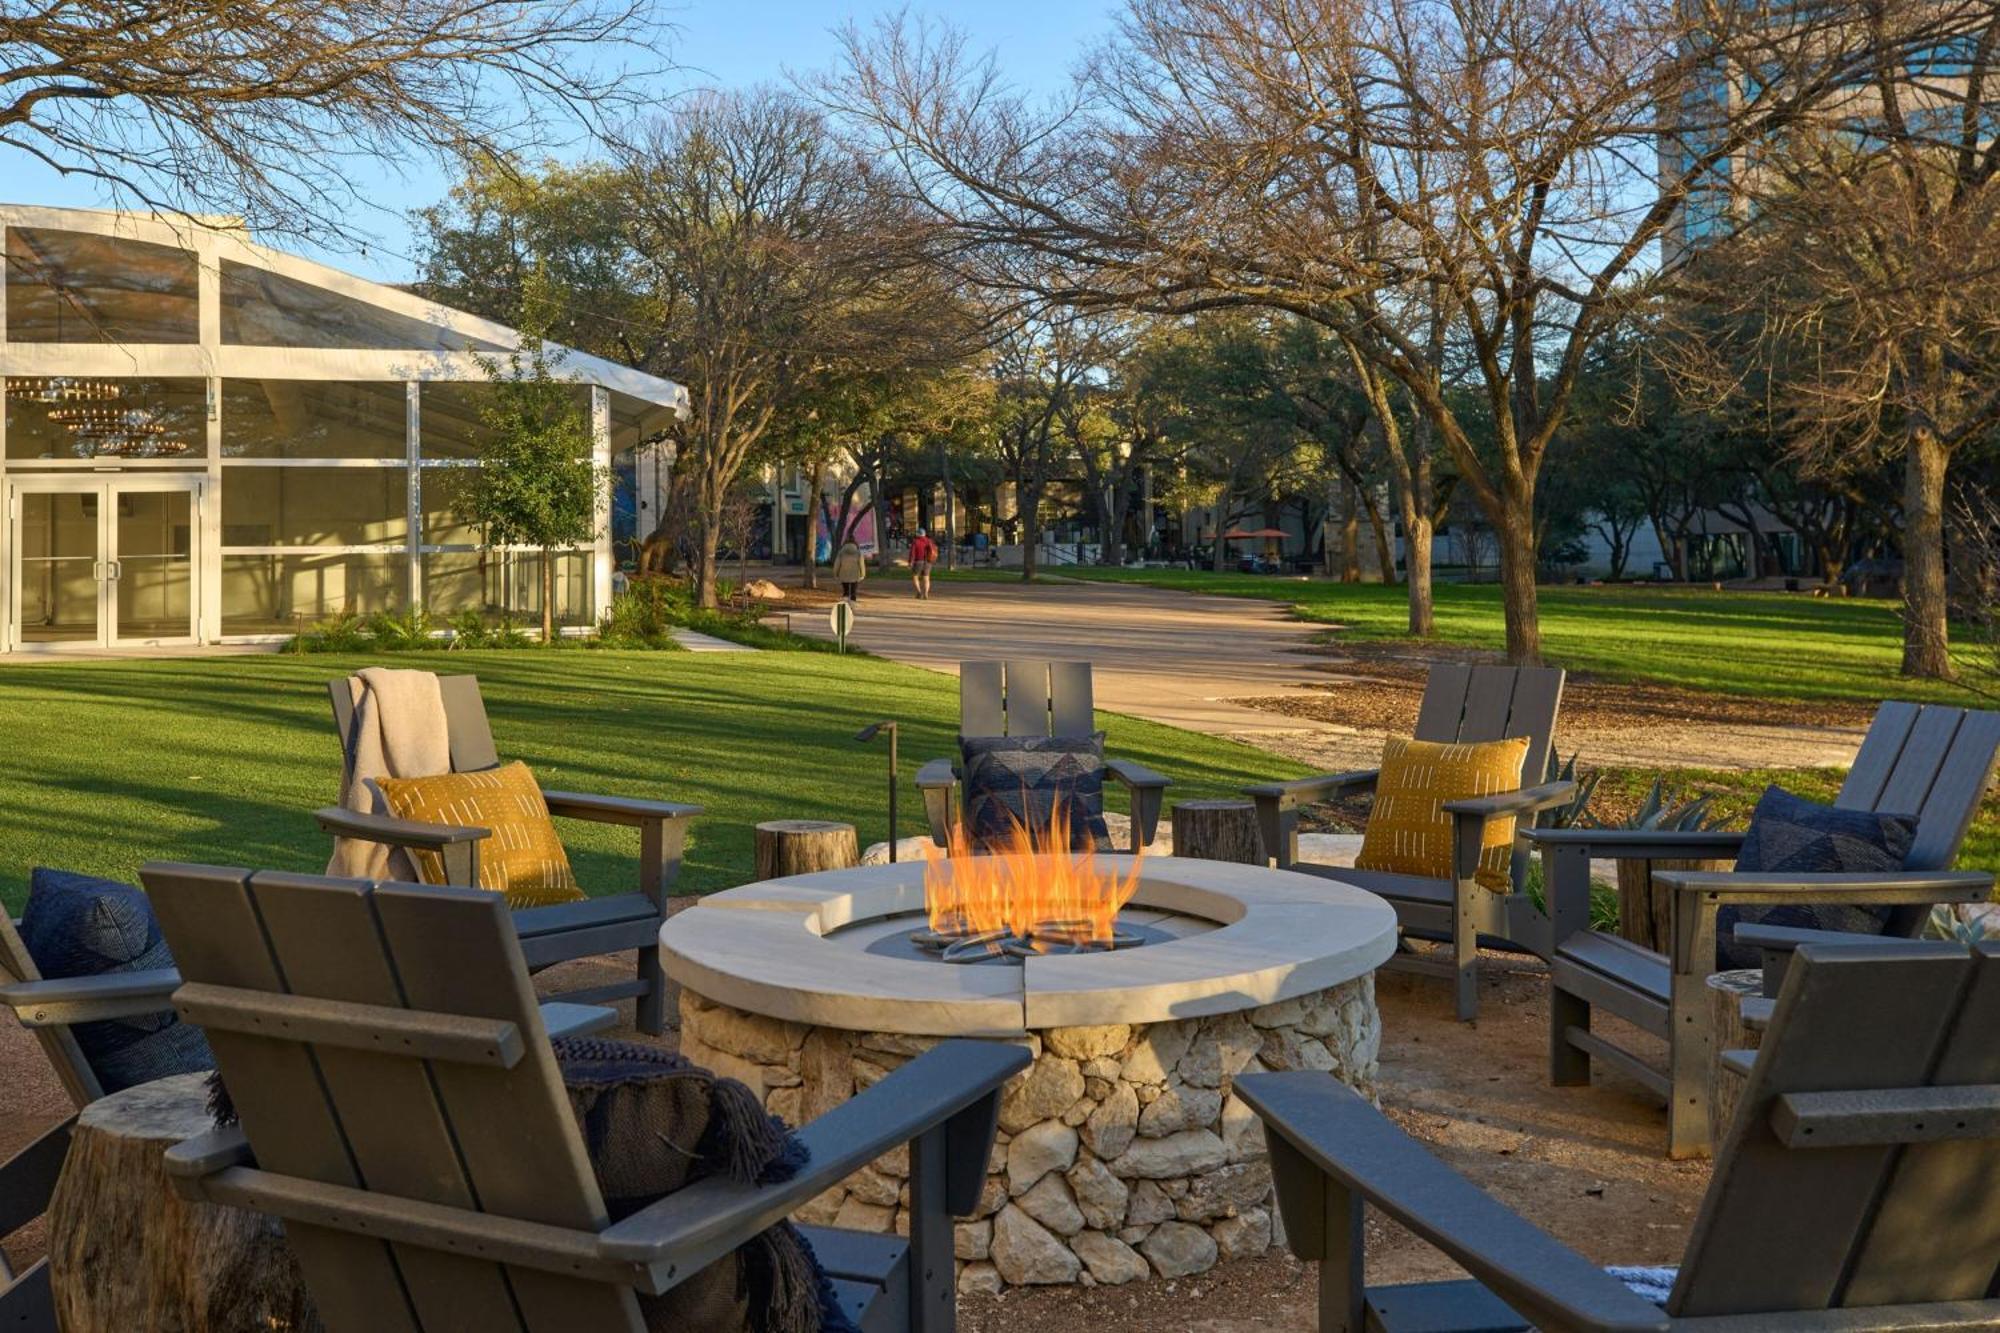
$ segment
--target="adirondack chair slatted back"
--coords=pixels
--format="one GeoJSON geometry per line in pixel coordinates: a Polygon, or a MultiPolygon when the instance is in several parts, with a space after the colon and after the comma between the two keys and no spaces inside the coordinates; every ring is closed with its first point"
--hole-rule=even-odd
{"type": "Polygon", "coordinates": [[[1946,1117],[1906,1111],[1875,1141],[1833,1146],[1786,1146],[1772,1115],[1784,1094],[1887,1092],[1914,1101],[1923,1089],[2000,1083],[2000,948],[1900,941],[1879,946],[1804,953],[1792,969],[1695,1225],[1668,1311],[1684,1317],[1987,1299],[2000,1275],[2000,1212],[1991,1203],[2000,1185],[2000,1139],[1970,1134],[1939,1138],[1946,1117]]]}
{"type": "Polygon", "coordinates": [[[1565,677],[1561,669],[1483,665],[1441,664],[1430,669],[1414,732],[1416,740],[1444,743],[1475,743],[1525,736],[1531,741],[1523,766],[1523,784],[1531,786],[1543,781],[1565,677]]]}
{"type": "Polygon", "coordinates": [[[1095,731],[1091,670],[1089,662],[1010,659],[1003,661],[963,662],[960,667],[961,703],[960,734],[966,736],[1088,736],[1095,731]]]}
{"type": "MultiPolygon", "coordinates": [[[[1842,808],[1919,816],[1920,825],[1904,866],[1917,870],[1949,869],[1990,782],[2000,748],[2000,712],[1892,701],[1880,705],[1835,803],[1842,808]]],[[[1926,908],[1904,909],[1922,914],[1926,908]]]]}
{"type": "MultiPolygon", "coordinates": [[[[453,773],[475,772],[497,767],[500,762],[476,676],[439,676],[439,686],[446,717],[453,773]]],[[[349,677],[329,681],[328,691],[343,756],[343,791],[346,785],[345,764],[352,754],[354,703],[349,677]]]]}
{"type": "MultiPolygon", "coordinates": [[[[183,866],[154,866],[144,876],[186,983],[228,988],[242,1002],[286,994],[512,1023],[526,1051],[511,1068],[400,1054],[386,1041],[380,1051],[211,1028],[208,1037],[261,1171],[565,1228],[600,1231],[608,1219],[546,1037],[505,903],[496,895],[471,890],[393,885],[183,866]]],[[[579,1329],[638,1330],[643,1327],[630,1289],[294,1222],[286,1232],[331,1333],[475,1328],[539,1333],[579,1329]]]]}
{"type": "MultiPolygon", "coordinates": [[[[79,1109],[103,1096],[103,1089],[82,1050],[67,1025],[33,1028],[36,1037],[66,1091],[79,1109]]],[[[9,982],[29,982],[43,979],[13,921],[0,909],[0,977],[9,982]]]]}

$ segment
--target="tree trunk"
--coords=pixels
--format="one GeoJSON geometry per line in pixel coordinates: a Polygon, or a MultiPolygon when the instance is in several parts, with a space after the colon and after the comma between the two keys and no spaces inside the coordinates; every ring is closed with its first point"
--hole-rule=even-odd
{"type": "Polygon", "coordinates": [[[939,447],[944,495],[944,518],[943,529],[945,538],[943,551],[945,567],[948,571],[956,569],[957,530],[956,523],[957,498],[952,482],[949,447],[946,441],[940,437],[939,447]]]}
{"type": "Polygon", "coordinates": [[[1944,553],[1944,499],[1949,450],[1928,427],[1912,430],[1905,452],[1903,617],[1904,623],[1903,675],[1944,680],[1952,676],[1947,623],[1948,595],[1944,553]]]}
{"type": "Polygon", "coordinates": [[[1101,558],[1103,564],[1116,568],[1124,566],[1124,531],[1130,504],[1129,477],[1113,486],[1110,496],[1109,514],[1101,558]]]}
{"type": "Polygon", "coordinates": [[[207,1074],[186,1074],[140,1085],[99,1100],[81,1112],[48,1215],[51,1296],[60,1327],[73,1333],[134,1333],[138,1330],[176,1330],[180,1333],[226,1333],[246,1329],[282,1329],[300,1333],[320,1333],[321,1324],[278,1220],[258,1212],[185,1200],[170,1188],[163,1165],[166,1149],[214,1127],[207,1106],[207,1074]]]}
{"type": "Polygon", "coordinates": [[[1432,573],[1434,530],[1431,515],[1405,508],[1405,553],[1409,634],[1427,638],[1435,633],[1432,573]]]}
{"type": "Polygon", "coordinates": [[[1364,514],[1368,521],[1376,551],[1382,583],[1393,584],[1397,581],[1394,554],[1387,526],[1374,496],[1364,487],[1359,492],[1364,514]]]}
{"type": "Polygon", "coordinates": [[[554,589],[554,551],[545,546],[541,551],[541,586],[542,636],[544,644],[552,644],[555,638],[554,589]]]}
{"type": "Polygon", "coordinates": [[[703,514],[698,521],[696,558],[694,574],[697,606],[703,609],[716,609],[718,605],[717,589],[719,532],[712,515],[703,514]]]}
{"type": "Polygon", "coordinates": [[[1218,573],[1226,572],[1228,567],[1227,544],[1222,537],[1227,528],[1227,515],[1229,508],[1229,497],[1226,492],[1214,510],[1214,539],[1212,553],[1212,571],[1218,573]]]}
{"type": "Polygon", "coordinates": [[[1361,581],[1359,554],[1359,489],[1350,481],[1345,488],[1341,527],[1341,580],[1345,583],[1357,583],[1361,581]]]}
{"type": "Polygon", "coordinates": [[[1531,505],[1507,496],[1503,513],[1494,516],[1505,620],[1508,662],[1518,665],[1538,665],[1541,660],[1536,572],[1536,554],[1531,505]]]}
{"type": "Polygon", "coordinates": [[[1022,538],[1022,582],[1031,582],[1036,574],[1040,532],[1039,517],[1039,494],[1031,495],[1023,482],[1016,480],[1017,517],[1022,538]]]}
{"type": "Polygon", "coordinates": [[[824,464],[816,458],[811,464],[810,481],[807,497],[808,522],[806,526],[806,546],[802,561],[803,570],[802,585],[808,589],[817,589],[817,540],[822,512],[821,495],[824,479],[824,464]]]}

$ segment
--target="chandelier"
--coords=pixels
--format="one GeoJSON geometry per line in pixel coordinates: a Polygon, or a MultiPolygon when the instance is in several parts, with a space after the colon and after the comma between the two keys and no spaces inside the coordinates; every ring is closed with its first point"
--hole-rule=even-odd
{"type": "Polygon", "coordinates": [[[118,399],[123,391],[116,381],[69,376],[48,376],[44,377],[9,377],[6,382],[7,395],[21,401],[51,404],[106,401],[118,399]]]}
{"type": "Polygon", "coordinates": [[[167,427],[148,409],[93,406],[53,407],[47,414],[49,420],[67,429],[76,441],[74,451],[78,457],[166,458],[182,455],[188,451],[188,442],[172,437],[167,427]]]}

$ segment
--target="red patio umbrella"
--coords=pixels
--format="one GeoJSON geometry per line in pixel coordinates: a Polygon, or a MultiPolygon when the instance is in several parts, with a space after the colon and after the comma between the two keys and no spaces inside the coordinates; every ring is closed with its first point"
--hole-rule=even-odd
{"type": "Polygon", "coordinates": [[[1232,529],[1223,534],[1223,541],[1241,540],[1258,540],[1283,539],[1287,534],[1283,531],[1272,527],[1255,530],[1232,529]]]}

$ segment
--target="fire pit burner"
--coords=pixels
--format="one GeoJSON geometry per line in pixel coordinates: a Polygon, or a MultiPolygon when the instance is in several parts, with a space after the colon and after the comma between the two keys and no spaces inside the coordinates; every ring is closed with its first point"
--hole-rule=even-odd
{"type": "Polygon", "coordinates": [[[1132,929],[1114,929],[1108,941],[1093,938],[1087,922],[1058,921],[1035,927],[1021,935],[1004,928],[971,933],[949,934],[926,929],[913,930],[907,937],[911,944],[946,963],[967,964],[999,959],[1015,961],[1050,954],[1097,953],[1138,947],[1149,942],[1146,935],[1132,929]]]}

